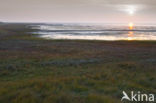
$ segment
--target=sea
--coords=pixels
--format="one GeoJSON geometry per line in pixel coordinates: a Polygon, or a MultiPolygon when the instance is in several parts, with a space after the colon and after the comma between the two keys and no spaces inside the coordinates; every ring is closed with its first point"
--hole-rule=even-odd
{"type": "Polygon", "coordinates": [[[36,30],[37,31],[32,33],[34,34],[38,34],[39,36],[39,37],[47,39],[55,39],[62,40],[60,39],[73,40],[103,40],[108,41],[125,40],[130,40],[128,41],[135,40],[156,40],[156,26],[155,24],[149,25],[151,24],[141,24],[135,25],[134,23],[133,27],[129,27],[129,25],[127,24],[95,24],[69,23],[42,23],[44,24],[32,25],[31,24],[31,28],[36,30]]]}

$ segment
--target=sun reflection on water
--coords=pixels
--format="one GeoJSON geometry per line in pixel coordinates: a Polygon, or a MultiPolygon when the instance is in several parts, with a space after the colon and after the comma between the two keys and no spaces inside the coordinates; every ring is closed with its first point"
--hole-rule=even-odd
{"type": "Polygon", "coordinates": [[[130,30],[134,30],[133,29],[134,24],[131,22],[127,25],[129,25],[129,28],[130,32],[129,30],[127,40],[134,40],[134,37],[133,39],[134,35],[134,32],[130,30]]]}
{"type": "Polygon", "coordinates": [[[133,36],[134,37],[133,31],[129,31],[128,34],[128,36],[127,40],[134,40],[133,36]]]}
{"type": "Polygon", "coordinates": [[[129,30],[133,30],[133,28],[134,24],[131,22],[127,25],[129,25],[129,30]]]}

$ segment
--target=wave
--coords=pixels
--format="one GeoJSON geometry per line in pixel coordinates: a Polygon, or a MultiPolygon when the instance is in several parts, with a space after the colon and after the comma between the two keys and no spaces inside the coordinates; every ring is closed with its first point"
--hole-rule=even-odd
{"type": "Polygon", "coordinates": [[[44,38],[53,39],[77,39],[94,40],[156,40],[156,26],[134,26],[133,29],[130,30],[128,26],[107,25],[92,25],[86,24],[88,25],[76,24],[44,24],[42,25],[36,25],[32,26],[32,29],[36,29],[38,31],[34,33],[36,34],[40,34],[40,37],[44,38]]]}

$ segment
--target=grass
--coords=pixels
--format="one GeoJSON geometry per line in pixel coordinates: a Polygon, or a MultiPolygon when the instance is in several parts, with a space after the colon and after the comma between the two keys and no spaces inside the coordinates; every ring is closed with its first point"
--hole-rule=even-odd
{"type": "Polygon", "coordinates": [[[77,40],[79,41],[71,40],[46,40],[36,37],[30,33],[31,29],[27,28],[27,24],[0,24],[0,82],[0,103],[68,103],[119,103],[122,96],[122,91],[140,91],[146,93],[156,93],[156,87],[155,89],[156,81],[156,53],[156,41],[89,41],[77,40]]]}

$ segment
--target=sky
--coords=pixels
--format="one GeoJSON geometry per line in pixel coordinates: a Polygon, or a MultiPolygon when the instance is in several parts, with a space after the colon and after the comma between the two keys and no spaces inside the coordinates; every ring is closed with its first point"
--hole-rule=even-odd
{"type": "Polygon", "coordinates": [[[60,22],[91,23],[126,23],[130,22],[139,23],[156,23],[156,0],[0,0],[0,21],[15,22],[60,22]]]}

